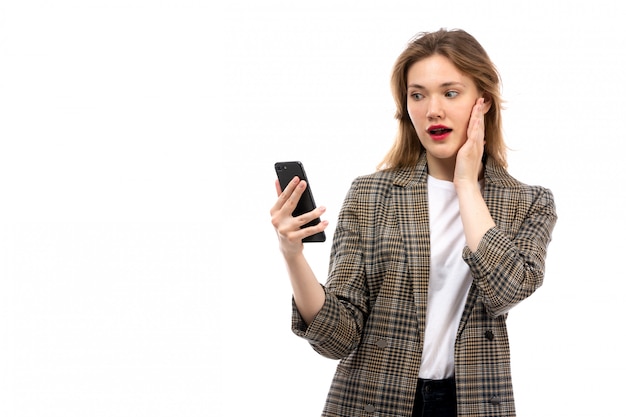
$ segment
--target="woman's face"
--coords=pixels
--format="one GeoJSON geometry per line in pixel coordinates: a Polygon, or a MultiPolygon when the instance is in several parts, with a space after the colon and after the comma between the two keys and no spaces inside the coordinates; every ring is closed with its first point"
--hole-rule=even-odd
{"type": "MultiPolygon", "coordinates": [[[[448,174],[453,173],[454,164],[457,152],[467,139],[467,130],[470,117],[473,107],[481,95],[472,79],[459,71],[449,59],[440,55],[433,55],[414,63],[409,69],[407,75],[408,94],[407,99],[407,105],[408,113],[422,145],[426,149],[430,174],[444,168],[448,174]]],[[[488,109],[487,105],[484,112],[488,109]]]]}

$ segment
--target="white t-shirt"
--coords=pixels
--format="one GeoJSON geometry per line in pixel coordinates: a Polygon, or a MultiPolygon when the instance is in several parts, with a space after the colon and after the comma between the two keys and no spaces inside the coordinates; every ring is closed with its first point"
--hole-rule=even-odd
{"type": "Polygon", "coordinates": [[[454,376],[454,349],[457,330],[472,280],[469,268],[462,258],[462,252],[466,244],[456,191],[453,183],[428,176],[428,197],[430,228],[431,259],[424,347],[419,377],[427,379],[442,379],[454,376]]]}

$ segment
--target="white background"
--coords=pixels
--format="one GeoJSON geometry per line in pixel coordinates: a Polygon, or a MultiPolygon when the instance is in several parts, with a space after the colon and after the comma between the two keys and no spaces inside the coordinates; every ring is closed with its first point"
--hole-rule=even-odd
{"type": "MultiPolygon", "coordinates": [[[[320,357],[290,332],[290,290],[268,215],[275,198],[273,162],[293,158],[304,162],[318,203],[327,206],[330,238],[340,205],[353,177],[373,171],[396,134],[389,80],[392,63],[415,33],[443,28],[465,28],[484,45],[502,74],[510,171],[523,182],[548,186],[555,194],[559,218],[550,248],[544,287],[509,314],[515,392],[519,416],[620,416],[625,368],[623,335],[624,225],[624,120],[626,31],[617,1],[434,1],[338,2],[146,0],[0,1],[0,416],[178,416],[319,415],[336,363],[320,357]]],[[[320,281],[324,281],[331,242],[307,245],[306,251],[320,281]]]]}

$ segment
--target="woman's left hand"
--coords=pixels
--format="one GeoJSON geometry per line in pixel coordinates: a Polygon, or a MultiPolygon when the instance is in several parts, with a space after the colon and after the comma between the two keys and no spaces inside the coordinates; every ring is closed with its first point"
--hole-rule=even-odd
{"type": "Polygon", "coordinates": [[[484,150],[485,141],[484,134],[484,110],[485,106],[484,99],[482,97],[478,99],[473,107],[468,125],[467,140],[463,146],[459,149],[457,156],[454,177],[454,182],[457,183],[468,181],[473,184],[477,183],[482,167],[482,158],[484,150]]]}
{"type": "Polygon", "coordinates": [[[468,126],[467,141],[459,150],[457,155],[454,178],[454,183],[459,200],[459,207],[467,244],[472,253],[477,250],[484,235],[490,228],[495,227],[495,223],[482,196],[478,180],[482,170],[482,158],[484,151],[485,140],[484,135],[484,114],[488,109],[483,98],[479,98],[473,108],[468,126]]]}

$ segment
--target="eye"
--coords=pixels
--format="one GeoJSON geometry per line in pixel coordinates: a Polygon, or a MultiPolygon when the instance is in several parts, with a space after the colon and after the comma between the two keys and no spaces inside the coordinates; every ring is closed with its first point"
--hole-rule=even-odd
{"type": "Polygon", "coordinates": [[[408,95],[416,101],[418,101],[424,98],[424,97],[421,93],[416,92],[412,93],[411,93],[408,95]]]}
{"type": "Polygon", "coordinates": [[[445,93],[445,97],[450,98],[454,98],[459,95],[459,93],[458,91],[450,90],[445,93]]]}

